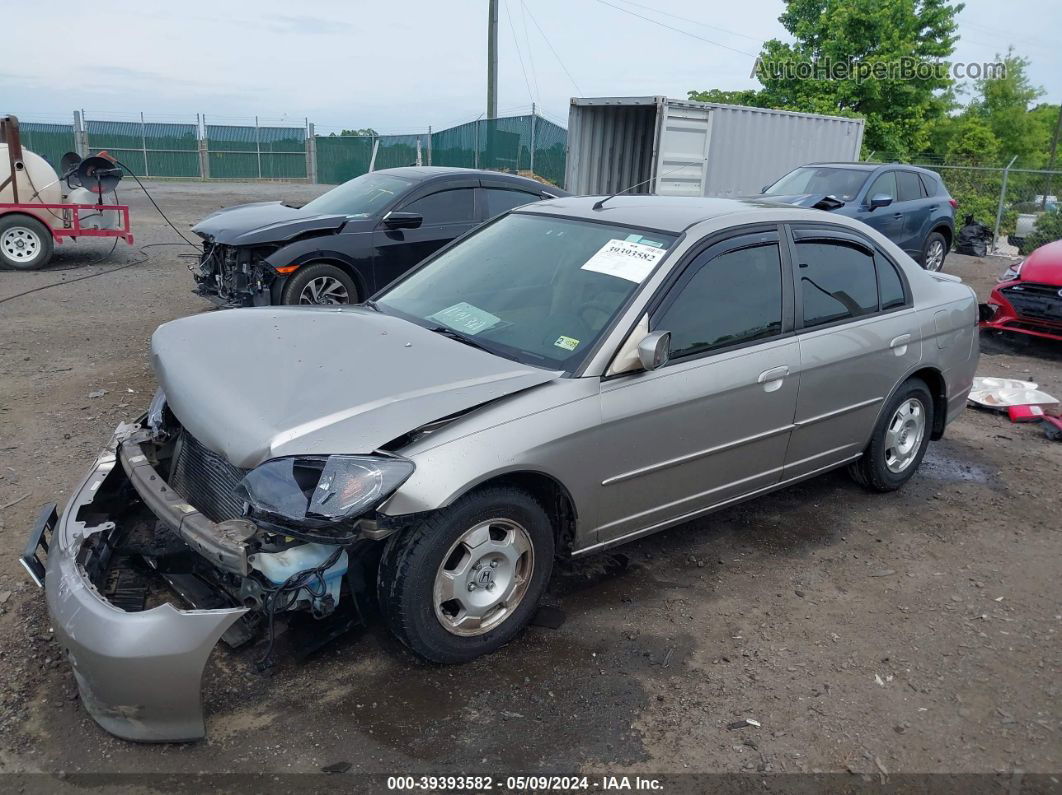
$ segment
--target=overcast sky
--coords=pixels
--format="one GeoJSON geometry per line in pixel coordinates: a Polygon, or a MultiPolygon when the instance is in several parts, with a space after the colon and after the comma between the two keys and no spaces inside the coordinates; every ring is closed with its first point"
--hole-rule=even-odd
{"type": "MultiPolygon", "coordinates": [[[[150,120],[186,120],[200,113],[219,122],[254,119],[300,123],[307,116],[323,133],[343,127],[372,127],[383,133],[438,129],[475,118],[485,110],[486,0],[401,0],[397,2],[363,2],[355,0],[185,0],[163,3],[151,0],[103,0],[49,3],[3,0],[5,28],[19,35],[5,36],[0,64],[0,110],[38,121],[68,121],[73,108],[85,108],[90,118],[135,118],[142,110],[150,120]]],[[[725,3],[684,0],[500,0],[499,115],[526,112],[534,98],[545,115],[564,124],[570,96],[627,96],[661,94],[684,98],[689,89],[754,87],[749,73],[762,40],[786,35],[778,21],[782,0],[743,0],[725,3]],[[663,26],[686,29],[700,40],[663,26]]],[[[961,37],[954,60],[986,62],[1011,44],[1032,60],[1031,75],[1052,103],[1062,101],[1062,4],[1056,0],[969,0],[959,18],[961,37]]]]}

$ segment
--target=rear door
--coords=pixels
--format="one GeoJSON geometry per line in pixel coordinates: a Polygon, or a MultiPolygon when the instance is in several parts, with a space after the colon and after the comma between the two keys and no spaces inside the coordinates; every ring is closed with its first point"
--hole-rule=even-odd
{"type": "Polygon", "coordinates": [[[476,181],[470,179],[431,183],[413,192],[406,201],[398,203],[392,210],[419,213],[423,219],[421,226],[415,229],[389,229],[382,220],[373,234],[375,290],[379,290],[444,245],[474,227],[478,222],[478,212],[476,204],[476,181]]]}
{"type": "Polygon", "coordinates": [[[899,268],[862,235],[828,226],[795,225],[791,227],[796,295],[796,319],[800,358],[800,386],[795,415],[795,424],[785,462],[784,479],[802,476],[856,457],[862,452],[883,404],[897,383],[921,360],[921,333],[910,290],[899,268]]]}
{"type": "Polygon", "coordinates": [[[601,476],[599,541],[606,541],[679,520],[717,504],[779,481],[797,397],[798,348],[793,336],[791,282],[776,226],[770,231],[743,235],[705,248],[690,259],[675,282],[650,311],[649,329],[672,332],[671,361],[655,371],[624,374],[605,379],[601,392],[602,432],[598,434],[593,458],[601,476]]]}
{"type": "Polygon", "coordinates": [[[918,174],[912,171],[900,170],[896,172],[897,192],[897,208],[902,214],[902,240],[896,243],[913,257],[920,256],[934,204],[933,200],[929,198],[918,174]]]}
{"type": "Polygon", "coordinates": [[[872,180],[863,200],[863,205],[857,217],[864,222],[898,244],[903,238],[903,220],[902,212],[897,209],[897,186],[896,173],[893,169],[880,174],[872,180]],[[872,198],[880,195],[886,195],[892,199],[892,204],[871,210],[870,205],[872,198]]]}

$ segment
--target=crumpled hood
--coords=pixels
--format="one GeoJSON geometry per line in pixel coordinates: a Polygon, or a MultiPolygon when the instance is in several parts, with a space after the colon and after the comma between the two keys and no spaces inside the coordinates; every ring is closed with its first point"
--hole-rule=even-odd
{"type": "Polygon", "coordinates": [[[1021,271],[1021,280],[1025,281],[1036,282],[1062,287],[1062,241],[1056,241],[1040,247],[1033,252],[1025,259],[1021,271]]]}
{"type": "Polygon", "coordinates": [[[280,202],[260,202],[226,208],[207,216],[192,228],[193,232],[209,241],[227,245],[258,245],[266,243],[283,242],[307,232],[320,231],[337,231],[348,221],[348,216],[333,214],[309,214],[300,209],[287,206],[280,202]]]}
{"type": "Polygon", "coordinates": [[[775,195],[762,195],[756,198],[763,200],[800,207],[810,208],[814,208],[817,203],[827,198],[824,194],[818,193],[815,194],[775,195]]]}
{"type": "Polygon", "coordinates": [[[189,433],[236,466],[248,469],[274,457],[298,454],[365,454],[424,424],[554,379],[559,373],[526,366],[471,347],[401,319],[360,307],[261,307],[209,313],[160,325],[151,339],[153,365],[171,410],[189,433]]]}

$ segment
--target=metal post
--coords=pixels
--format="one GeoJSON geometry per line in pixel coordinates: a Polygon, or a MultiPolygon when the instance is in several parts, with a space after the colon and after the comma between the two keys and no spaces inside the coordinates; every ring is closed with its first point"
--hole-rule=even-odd
{"type": "Polygon", "coordinates": [[[149,174],[146,141],[146,131],[143,111],[140,113],[143,165],[143,174],[146,178],[149,174]]]}
{"type": "Polygon", "coordinates": [[[480,150],[479,141],[480,119],[478,116],[475,122],[475,134],[474,167],[478,169],[479,167],[479,148],[480,150]]]}
{"type": "Polygon", "coordinates": [[[416,140],[416,159],[415,163],[418,167],[423,165],[422,150],[421,140],[419,135],[416,140]]]}
{"type": "Polygon", "coordinates": [[[1008,164],[1003,173],[1002,183],[993,236],[993,250],[998,250],[999,246],[999,233],[1003,212],[1009,171],[1018,157],[1016,154],[1008,164]]]}
{"type": "Polygon", "coordinates": [[[486,112],[488,120],[496,118],[497,108],[497,81],[498,59],[497,45],[498,33],[498,0],[489,0],[488,17],[487,62],[487,105],[486,112]]]}
{"type": "Polygon", "coordinates": [[[201,179],[206,180],[210,179],[209,153],[208,149],[207,124],[205,114],[201,116],[201,129],[198,128],[200,117],[197,113],[197,121],[198,149],[200,172],[201,179]]]}
{"type": "Polygon", "coordinates": [[[427,165],[430,166],[432,165],[432,130],[431,125],[428,126],[427,149],[427,165]]]}
{"type": "Polygon", "coordinates": [[[379,138],[374,136],[370,161],[368,171],[370,173],[374,172],[379,143],[379,138]]]}
{"type": "Polygon", "coordinates": [[[316,141],[314,124],[307,121],[306,155],[307,161],[307,178],[310,184],[317,184],[317,178],[316,141]]]}
{"type": "Polygon", "coordinates": [[[78,155],[83,158],[88,157],[88,144],[84,121],[83,112],[75,110],[73,113],[74,121],[74,140],[75,150],[78,155]]]}
{"type": "Polygon", "coordinates": [[[258,170],[258,179],[262,180],[261,150],[260,145],[259,122],[257,115],[255,117],[256,143],[257,162],[258,170]]]}
{"type": "Polygon", "coordinates": [[[531,111],[532,109],[530,124],[530,170],[532,176],[535,172],[535,159],[536,137],[536,104],[532,102],[531,111]]]}

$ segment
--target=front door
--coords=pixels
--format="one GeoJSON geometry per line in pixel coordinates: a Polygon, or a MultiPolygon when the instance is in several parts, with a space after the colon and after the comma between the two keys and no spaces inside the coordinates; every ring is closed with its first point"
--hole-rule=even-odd
{"type": "Polygon", "coordinates": [[[900,244],[903,238],[903,216],[901,210],[896,207],[897,201],[896,171],[886,171],[873,180],[865,195],[862,207],[857,215],[860,220],[877,230],[894,242],[900,244]],[[888,196],[893,202],[887,206],[870,209],[870,203],[873,197],[882,195],[888,196]]]}
{"type": "Polygon", "coordinates": [[[606,378],[601,391],[602,429],[595,457],[601,477],[599,542],[604,542],[688,518],[712,506],[779,481],[796,403],[799,362],[798,346],[792,334],[791,281],[777,231],[773,228],[711,245],[692,257],[677,280],[650,312],[650,329],[671,331],[671,359],[657,370],[606,378]]]}
{"type": "Polygon", "coordinates": [[[793,227],[797,319],[801,374],[794,429],[785,464],[784,479],[802,476],[860,455],[884,402],[906,373],[911,372],[921,359],[921,336],[916,312],[911,305],[910,290],[897,267],[861,235],[828,227],[793,227]]]}
{"type": "Polygon", "coordinates": [[[423,221],[416,229],[389,229],[383,221],[373,233],[375,290],[381,289],[440,248],[476,225],[477,215],[475,204],[475,184],[468,180],[467,184],[460,183],[431,186],[394,210],[421,214],[423,221]]]}

